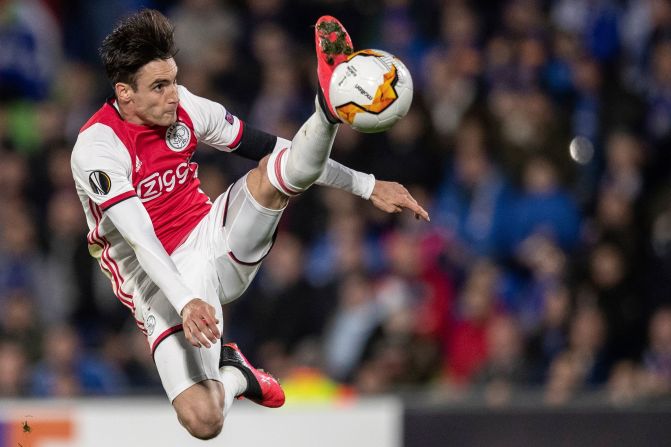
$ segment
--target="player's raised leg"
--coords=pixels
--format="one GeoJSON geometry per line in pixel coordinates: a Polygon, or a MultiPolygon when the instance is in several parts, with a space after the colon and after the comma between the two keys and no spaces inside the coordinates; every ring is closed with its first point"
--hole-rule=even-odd
{"type": "Polygon", "coordinates": [[[334,138],[340,121],[330,105],[329,92],[330,79],[336,66],[346,60],[347,56],[353,52],[352,40],[344,27],[338,20],[330,16],[322,16],[315,25],[315,43],[318,66],[317,70],[319,86],[316,102],[316,111],[303,125],[294,137],[290,145],[278,145],[273,153],[259,165],[259,169],[251,171],[247,179],[247,184],[252,195],[261,205],[274,209],[279,209],[285,205],[288,197],[299,194],[307,189],[318,179],[324,168],[329,157],[334,138]]]}

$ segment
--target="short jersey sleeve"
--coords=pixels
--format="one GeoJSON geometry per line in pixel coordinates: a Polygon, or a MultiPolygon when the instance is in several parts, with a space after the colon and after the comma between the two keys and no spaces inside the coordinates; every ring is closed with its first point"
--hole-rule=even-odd
{"type": "Polygon", "coordinates": [[[213,101],[195,95],[182,86],[178,86],[179,92],[180,104],[191,118],[196,136],[198,140],[219,150],[230,152],[236,149],[241,140],[244,126],[242,121],[232,114],[222,105],[213,101]]]}
{"type": "Polygon", "coordinates": [[[98,123],[89,127],[79,135],[71,156],[71,168],[76,185],[84,191],[97,204],[104,210],[121,201],[136,195],[132,182],[132,167],[129,153],[110,127],[98,123]]]}

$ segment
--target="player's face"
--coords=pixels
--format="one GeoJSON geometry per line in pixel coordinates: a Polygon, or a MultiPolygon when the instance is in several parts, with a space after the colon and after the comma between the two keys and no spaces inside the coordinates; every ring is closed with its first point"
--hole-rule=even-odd
{"type": "Polygon", "coordinates": [[[176,121],[176,112],[179,101],[176,78],[178,70],[174,58],[164,60],[154,60],[141,67],[137,74],[136,81],[136,89],[131,89],[130,96],[132,114],[140,124],[149,125],[169,126],[176,121]]]}

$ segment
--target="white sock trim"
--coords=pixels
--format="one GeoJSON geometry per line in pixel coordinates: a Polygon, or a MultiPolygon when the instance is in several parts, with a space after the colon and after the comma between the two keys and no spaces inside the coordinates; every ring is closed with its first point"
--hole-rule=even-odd
{"type": "Polygon", "coordinates": [[[279,139],[274,150],[269,159],[267,170],[268,178],[276,189],[288,196],[294,196],[308,189],[319,177],[325,168],[333,143],[338,126],[323,123],[324,117],[319,112],[315,112],[301,127],[294,137],[293,141],[279,139]]]}
{"type": "Polygon", "coordinates": [[[285,147],[278,150],[276,149],[270,156],[267,166],[267,172],[269,180],[274,187],[284,194],[291,197],[300,194],[303,190],[293,187],[286,179],[285,168],[288,158],[290,147],[285,147]]]}
{"type": "Polygon", "coordinates": [[[224,389],[224,416],[227,415],[231,408],[235,398],[239,396],[245,392],[247,388],[247,380],[239,369],[233,366],[228,365],[220,368],[221,379],[224,389]]]}

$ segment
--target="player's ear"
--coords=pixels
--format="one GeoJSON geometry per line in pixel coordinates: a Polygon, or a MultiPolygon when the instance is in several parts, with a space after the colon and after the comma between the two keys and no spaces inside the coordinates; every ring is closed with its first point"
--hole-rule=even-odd
{"type": "Polygon", "coordinates": [[[125,83],[121,82],[117,82],[114,86],[115,93],[118,100],[122,102],[130,102],[132,98],[132,94],[133,90],[130,84],[125,83]]]}

